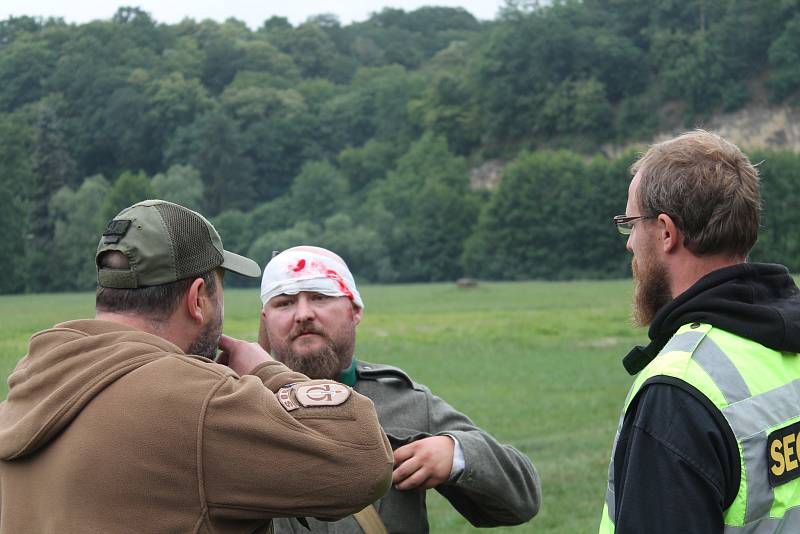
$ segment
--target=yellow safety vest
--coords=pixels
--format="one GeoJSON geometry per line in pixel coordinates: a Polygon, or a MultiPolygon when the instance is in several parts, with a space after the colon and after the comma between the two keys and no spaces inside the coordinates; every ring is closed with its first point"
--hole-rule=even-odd
{"type": "Polygon", "coordinates": [[[694,323],[681,327],[661,351],[636,378],[627,396],[616,435],[609,468],[606,501],[599,530],[601,534],[614,532],[615,513],[613,458],[625,413],[636,394],[647,381],[656,376],[668,376],[680,379],[693,386],[707,397],[721,412],[736,438],[741,460],[741,478],[739,490],[733,502],[724,514],[725,533],[740,534],[782,532],[800,532],[800,455],[800,354],[776,352],[757,343],[706,324],[694,323]]]}

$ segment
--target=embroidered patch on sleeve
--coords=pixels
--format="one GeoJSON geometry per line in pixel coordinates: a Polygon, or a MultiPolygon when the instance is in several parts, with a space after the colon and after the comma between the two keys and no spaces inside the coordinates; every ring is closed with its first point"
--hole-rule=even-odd
{"type": "Polygon", "coordinates": [[[322,406],[336,406],[342,404],[349,398],[351,391],[349,387],[339,383],[332,382],[330,383],[320,383],[309,385],[304,385],[297,387],[295,393],[296,399],[303,407],[322,406]]]}
{"type": "Polygon", "coordinates": [[[283,387],[277,392],[277,397],[279,401],[287,412],[290,412],[297,409],[301,407],[294,399],[293,390],[293,385],[288,385],[283,387]]]}

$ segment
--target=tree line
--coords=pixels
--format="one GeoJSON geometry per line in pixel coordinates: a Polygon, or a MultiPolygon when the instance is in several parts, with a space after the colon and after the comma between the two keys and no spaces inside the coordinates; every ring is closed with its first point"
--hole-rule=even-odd
{"type": "MultiPolygon", "coordinates": [[[[21,17],[0,21],[0,192],[5,200],[0,216],[5,238],[0,241],[1,292],[86,290],[94,286],[93,250],[104,224],[122,208],[143,198],[158,197],[182,203],[211,217],[229,248],[265,263],[273,251],[302,242],[327,246],[343,254],[360,279],[382,282],[451,280],[464,275],[491,279],[620,277],[627,275],[629,259],[609,217],[623,211],[633,151],[613,159],[600,155],[601,146],[646,138],[660,128],[686,127],[715,111],[739,109],[758,97],[793,104],[800,88],[800,4],[778,0],[693,0],[667,3],[654,0],[557,1],[545,7],[509,1],[495,20],[479,22],[463,9],[428,7],[409,12],[387,8],[363,22],[342,26],[335,17],[321,14],[295,26],[275,16],[254,31],[236,19],[159,24],[139,8],[120,8],[112,19],[77,25],[62,20],[21,17]],[[470,170],[489,160],[505,161],[502,180],[494,190],[470,187],[470,170]]],[[[798,155],[778,151],[750,154],[761,166],[765,203],[763,232],[754,256],[800,268],[800,244],[794,234],[798,155]]]]}

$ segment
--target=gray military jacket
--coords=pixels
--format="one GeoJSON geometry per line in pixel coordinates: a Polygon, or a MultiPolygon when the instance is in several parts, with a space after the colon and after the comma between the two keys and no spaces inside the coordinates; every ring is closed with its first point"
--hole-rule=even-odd
{"type": "MultiPolygon", "coordinates": [[[[356,369],[357,379],[354,389],[372,400],[375,405],[379,420],[394,449],[421,438],[445,434],[455,437],[461,445],[465,462],[464,470],[457,478],[436,488],[472,525],[483,527],[520,524],[531,519],[539,509],[541,490],[538,474],[528,458],[511,446],[501,444],[474,424],[470,419],[433,394],[426,386],[413,382],[409,376],[399,368],[358,361],[356,369]]],[[[392,489],[374,505],[390,534],[421,534],[429,531],[424,491],[400,491],[392,489]]],[[[337,522],[324,522],[307,518],[311,533],[347,534],[364,532],[351,516],[337,522]]],[[[309,534],[308,530],[295,519],[278,519],[273,522],[276,534],[309,534]]]]}

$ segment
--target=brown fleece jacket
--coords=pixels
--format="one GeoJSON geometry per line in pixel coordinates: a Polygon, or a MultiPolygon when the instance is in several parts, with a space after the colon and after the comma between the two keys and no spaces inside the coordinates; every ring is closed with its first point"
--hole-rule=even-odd
{"type": "Polygon", "coordinates": [[[66,322],[32,336],[28,352],[9,379],[9,396],[0,406],[0,533],[250,533],[267,531],[272,517],[309,516],[332,519],[348,515],[383,496],[391,481],[392,452],[378,423],[372,402],[354,391],[342,405],[302,407],[288,412],[274,394],[284,385],[312,382],[276,361],[259,365],[252,374],[240,377],[230,369],[197,356],[188,356],[165,339],[115,323],[92,320],[66,322]]]}

